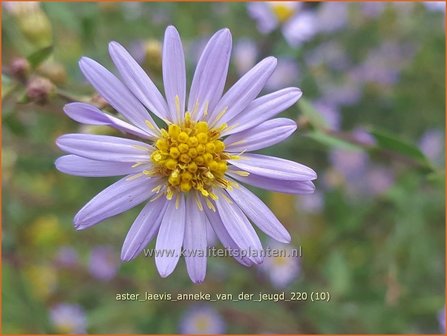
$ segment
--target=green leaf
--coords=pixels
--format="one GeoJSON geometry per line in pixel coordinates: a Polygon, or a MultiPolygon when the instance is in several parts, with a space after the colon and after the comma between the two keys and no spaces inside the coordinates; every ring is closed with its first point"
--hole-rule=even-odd
{"type": "Polygon", "coordinates": [[[376,148],[382,149],[394,152],[412,159],[428,167],[431,167],[430,161],[417,146],[399,138],[398,137],[387,132],[381,130],[371,129],[370,134],[375,137],[376,143],[376,148]]]}
{"type": "Polygon", "coordinates": [[[315,108],[307,99],[301,98],[297,104],[300,110],[305,117],[307,117],[312,126],[315,128],[325,129],[329,127],[326,121],[322,116],[315,108]]]}
{"type": "Polygon", "coordinates": [[[48,46],[33,53],[26,58],[29,62],[32,68],[34,69],[36,68],[51,56],[53,52],[53,46],[48,46]]]}
{"type": "Polygon", "coordinates": [[[362,149],[360,146],[351,143],[341,139],[337,138],[325,133],[318,131],[314,131],[306,134],[306,136],[318,142],[323,145],[328,146],[332,148],[337,148],[341,149],[358,151],[362,149]]]}

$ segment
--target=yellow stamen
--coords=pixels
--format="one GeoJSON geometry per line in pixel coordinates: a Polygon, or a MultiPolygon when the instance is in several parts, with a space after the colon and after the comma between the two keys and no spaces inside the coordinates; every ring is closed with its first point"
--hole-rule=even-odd
{"type": "Polygon", "coordinates": [[[175,103],[177,118],[177,120],[180,120],[181,118],[181,114],[180,99],[178,95],[176,95],[175,98],[175,103]]]}
{"type": "Polygon", "coordinates": [[[150,128],[148,129],[155,130],[156,130],[155,126],[148,120],[145,120],[145,124],[150,128]]]}
{"type": "Polygon", "coordinates": [[[132,181],[141,177],[144,176],[144,173],[138,173],[138,174],[130,176],[125,180],[127,181],[132,181]]]}
{"type": "Polygon", "coordinates": [[[237,175],[245,177],[250,175],[250,173],[245,171],[230,171],[233,173],[237,174],[237,175]]]}
{"type": "Polygon", "coordinates": [[[205,101],[204,110],[204,116],[207,116],[208,114],[208,109],[209,105],[208,100],[206,103],[205,101]]]}
{"type": "Polygon", "coordinates": [[[134,164],[130,167],[133,168],[135,168],[140,166],[146,163],[144,162],[138,162],[134,164]]]}
{"type": "Polygon", "coordinates": [[[210,200],[208,199],[210,198],[205,198],[206,203],[209,209],[213,211],[214,212],[216,212],[216,210],[214,206],[210,200]]]}
{"type": "Polygon", "coordinates": [[[158,186],[157,186],[151,190],[153,191],[151,192],[159,193],[159,191],[160,191],[162,186],[160,185],[158,186]]]}
{"type": "Polygon", "coordinates": [[[148,151],[148,148],[143,146],[137,145],[132,145],[133,148],[138,149],[144,151],[148,151]]]}
{"type": "Polygon", "coordinates": [[[215,124],[224,116],[228,109],[228,107],[225,107],[216,117],[213,123],[214,124],[215,124]]]}
{"type": "Polygon", "coordinates": [[[198,111],[199,105],[199,103],[197,99],[196,101],[193,108],[192,115],[192,116],[196,116],[198,111]]]}
{"type": "Polygon", "coordinates": [[[197,193],[194,193],[195,200],[198,207],[200,211],[203,211],[203,206],[198,196],[197,197],[197,193]]]}
{"type": "MultiPolygon", "coordinates": [[[[194,191],[194,195],[214,200],[218,199],[217,195],[211,192],[213,187],[225,188],[231,187],[229,182],[225,178],[225,174],[228,168],[227,160],[234,157],[224,152],[225,144],[220,139],[220,133],[226,126],[222,125],[217,128],[210,127],[206,121],[195,121],[191,118],[194,113],[186,112],[183,121],[168,125],[167,129],[161,129],[160,135],[154,144],[154,150],[149,154],[153,167],[150,171],[143,171],[144,175],[162,177],[166,183],[166,188],[157,188],[154,192],[159,192],[163,190],[169,200],[181,193],[188,193],[194,191]]],[[[179,104],[179,99],[177,95],[175,104],[179,104]]],[[[215,208],[211,202],[211,206],[207,204],[210,209],[215,208]]],[[[207,109],[207,103],[204,108],[207,109]]]]}

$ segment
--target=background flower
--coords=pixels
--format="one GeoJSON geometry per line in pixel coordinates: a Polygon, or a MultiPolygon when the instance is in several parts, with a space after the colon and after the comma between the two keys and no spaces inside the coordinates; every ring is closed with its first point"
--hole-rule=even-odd
{"type": "Polygon", "coordinates": [[[300,270],[300,264],[299,260],[298,249],[292,246],[278,243],[277,242],[269,241],[267,245],[269,249],[275,250],[274,254],[266,256],[265,260],[259,267],[266,278],[268,278],[274,288],[279,289],[285,288],[299,276],[300,270]],[[281,251],[281,254],[275,254],[281,251]]]}
{"type": "Polygon", "coordinates": [[[210,306],[198,305],[194,305],[189,307],[187,311],[184,314],[180,322],[180,333],[185,334],[221,334],[226,332],[225,323],[224,321],[217,311],[216,311],[210,306]]]}
{"type": "Polygon", "coordinates": [[[51,308],[50,315],[50,319],[56,331],[62,333],[75,334],[86,333],[86,327],[87,325],[85,313],[82,308],[78,305],[69,304],[65,303],[60,303],[51,308]]]}

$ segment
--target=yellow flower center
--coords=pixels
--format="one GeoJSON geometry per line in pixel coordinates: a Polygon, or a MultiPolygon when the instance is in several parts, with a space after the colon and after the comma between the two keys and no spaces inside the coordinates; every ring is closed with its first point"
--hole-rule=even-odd
{"type": "Polygon", "coordinates": [[[274,3],[272,5],[273,14],[274,13],[280,23],[283,23],[287,21],[293,15],[295,11],[295,7],[286,4],[274,3]]]}
{"type": "Polygon", "coordinates": [[[155,142],[155,149],[151,155],[151,160],[154,166],[154,170],[150,172],[150,175],[164,176],[167,181],[167,198],[171,199],[174,193],[178,192],[182,192],[186,193],[194,189],[200,192],[203,196],[217,199],[210,189],[214,186],[228,187],[229,182],[224,179],[224,175],[227,170],[227,160],[232,157],[224,152],[225,146],[223,141],[219,140],[221,131],[227,126],[223,125],[219,128],[211,128],[207,122],[203,121],[195,121],[191,120],[191,114],[186,112],[184,121],[178,124],[169,124],[167,129],[161,129],[161,135],[155,142]]]}
{"type": "Polygon", "coordinates": [[[205,333],[209,330],[210,324],[209,317],[203,314],[198,316],[197,316],[195,321],[196,331],[205,333]]]}
{"type": "Polygon", "coordinates": [[[287,264],[289,261],[290,260],[286,257],[283,256],[273,257],[273,263],[274,265],[279,267],[287,265],[287,264]]]}

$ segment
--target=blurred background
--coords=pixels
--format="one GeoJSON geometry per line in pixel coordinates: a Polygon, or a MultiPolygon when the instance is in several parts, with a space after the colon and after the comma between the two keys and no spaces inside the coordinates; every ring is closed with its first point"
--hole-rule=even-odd
{"type": "Polygon", "coordinates": [[[2,2],[2,67],[3,291],[3,333],[429,333],[440,333],[445,325],[445,218],[444,211],[445,155],[445,3],[383,3],[379,2],[351,3],[74,3],[2,2]],[[54,169],[54,161],[61,153],[53,142],[62,133],[79,132],[114,134],[109,128],[79,126],[61,111],[65,102],[80,100],[107,106],[82,77],[76,61],[84,54],[114,70],[107,52],[108,41],[115,40],[123,44],[149,73],[154,81],[161,87],[161,47],[164,30],[168,24],[175,24],[184,42],[189,81],[204,44],[212,33],[225,26],[231,29],[234,44],[227,88],[264,56],[275,55],[279,65],[264,92],[295,85],[304,91],[303,99],[281,115],[296,119],[299,130],[285,142],[263,152],[305,163],[319,174],[314,195],[296,196],[253,190],[268,204],[294,237],[289,247],[276,244],[260,233],[264,246],[303,249],[301,258],[268,258],[261,267],[246,268],[229,258],[209,258],[206,282],[196,286],[189,280],[183,259],[168,279],[159,278],[153,259],[142,256],[127,264],[118,260],[123,240],[140,207],[86,230],[75,232],[71,218],[89,199],[116,179],[110,178],[86,178],[63,175],[54,169]],[[117,293],[145,293],[160,293],[264,293],[325,291],[331,294],[330,302],[175,302],[120,302],[115,299],[117,293]]]}

